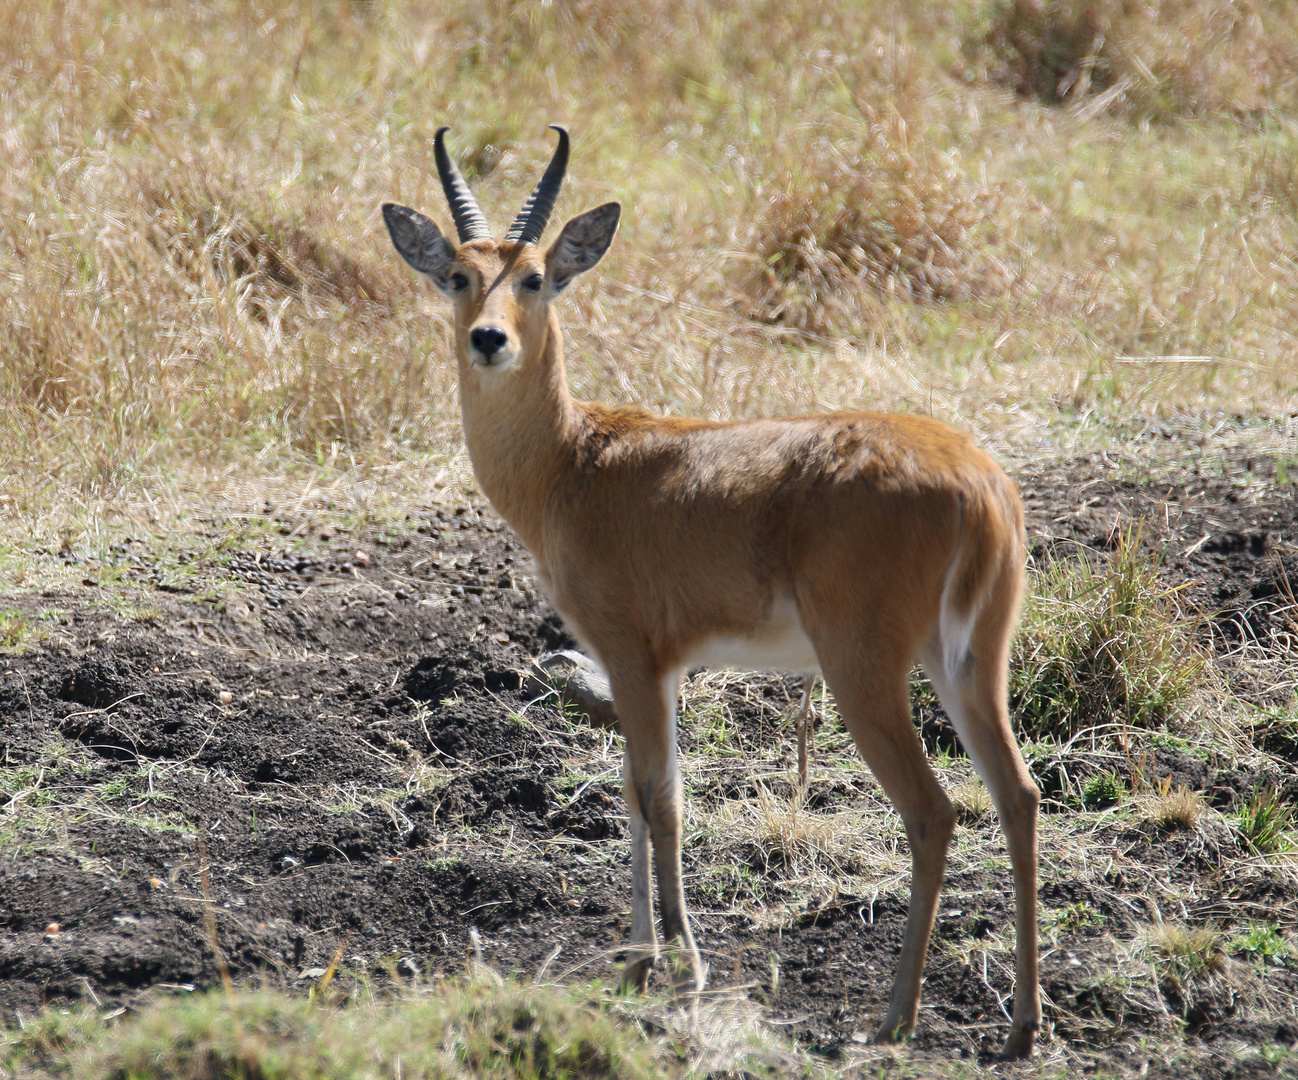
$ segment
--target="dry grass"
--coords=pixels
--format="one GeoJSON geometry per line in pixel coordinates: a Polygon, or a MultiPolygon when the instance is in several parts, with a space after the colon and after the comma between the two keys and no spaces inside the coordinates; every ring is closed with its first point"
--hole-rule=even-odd
{"type": "Polygon", "coordinates": [[[1171,776],[1157,784],[1155,792],[1140,798],[1140,808],[1148,820],[1163,828],[1192,829],[1196,827],[1206,808],[1206,804],[1201,793],[1190,788],[1185,783],[1172,787],[1171,776]]]}
{"type": "MultiPolygon", "coordinates": [[[[674,0],[642,4],[332,5],[308,11],[284,0],[254,9],[220,0],[193,12],[150,2],[110,12],[81,0],[42,5],[0,1],[0,320],[0,512],[33,523],[49,512],[166,502],[194,489],[242,497],[249,480],[398,484],[459,451],[445,312],[388,252],[376,206],[392,196],[441,214],[427,153],[432,131],[443,122],[492,222],[508,220],[548,152],[545,122],[567,121],[577,145],[560,217],[608,196],[627,203],[623,232],[602,270],[566,304],[577,392],[691,414],[735,417],[861,406],[932,412],[1007,444],[1033,440],[1078,415],[1113,420],[1172,410],[1278,413],[1298,388],[1298,274],[1291,37],[1283,5],[1136,5],[1106,42],[1165,42],[1142,60],[1190,122],[1141,130],[1126,114],[1052,110],[1005,93],[1005,59],[987,63],[989,26],[1023,24],[1022,4],[981,23],[974,9],[942,4],[784,7],[674,0]],[[1173,73],[1171,44],[1229,7],[1231,26],[1173,73]],[[1178,86],[1202,88],[1180,105],[1178,86]]],[[[1080,7],[1042,7],[1061,26],[1080,7]]]]}
{"type": "Polygon", "coordinates": [[[994,811],[994,806],[990,794],[985,785],[980,779],[972,778],[953,786],[948,793],[962,821],[967,823],[978,822],[994,811]]]}
{"type": "Polygon", "coordinates": [[[1156,558],[1142,548],[1141,527],[1134,524],[1116,538],[1112,552],[1079,552],[1080,558],[1055,561],[1034,573],[1011,677],[1012,708],[1022,729],[1029,737],[1067,739],[1089,724],[1115,728],[1163,726],[1176,718],[1210,674],[1207,655],[1195,640],[1196,621],[1180,609],[1175,591],[1160,582],[1156,558]]]}
{"type": "Polygon", "coordinates": [[[969,183],[952,161],[909,134],[906,122],[896,111],[886,118],[864,104],[860,134],[845,145],[820,136],[807,144],[781,147],[791,160],[761,187],[738,288],[750,298],[742,309],[759,320],[824,334],[836,327],[875,320],[881,312],[870,293],[931,302],[961,300],[1004,293],[1013,281],[1012,272],[987,249],[1000,192],[969,183]]]}
{"type": "Polygon", "coordinates": [[[1002,68],[1000,74],[1018,91],[1054,103],[1097,98],[1094,108],[1133,112],[1142,119],[1165,119],[1219,113],[1254,118],[1291,110],[1298,101],[1298,7],[1290,3],[1221,3],[1210,0],[1177,0],[1173,2],[1124,2],[1120,0],[999,0],[987,39],[1002,68]]]}
{"type": "Polygon", "coordinates": [[[1221,949],[1222,937],[1219,932],[1206,928],[1193,928],[1171,923],[1158,923],[1148,929],[1147,950],[1168,971],[1181,978],[1206,976],[1221,969],[1224,959],[1221,949]]]}
{"type": "Polygon", "coordinates": [[[708,830],[722,860],[741,862],[769,876],[773,875],[785,880],[840,879],[860,871],[865,864],[871,837],[861,813],[852,811],[818,812],[806,807],[803,793],[795,792],[791,798],[773,793],[765,784],[757,782],[753,798],[729,801],[709,816],[708,830]]]}

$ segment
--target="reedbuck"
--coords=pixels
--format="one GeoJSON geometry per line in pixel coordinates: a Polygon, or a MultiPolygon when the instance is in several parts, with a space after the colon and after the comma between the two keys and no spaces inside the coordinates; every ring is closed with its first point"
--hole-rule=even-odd
{"type": "Polygon", "coordinates": [[[624,982],[642,988],[658,953],[649,870],[655,868],[664,938],[675,947],[677,990],[701,988],[704,972],[690,928],[680,873],[681,796],[676,761],[676,701],[683,671],[708,664],[823,674],[857,747],[902,817],[912,853],[912,896],[890,1004],[876,1038],[891,1041],[911,1033],[956,813],[928,764],[911,720],[908,691],[911,666],[921,661],[998,810],[1011,855],[1016,904],[1017,982],[1006,1057],[1030,1055],[1041,1018],[1037,968],[1036,823],[1039,794],[1016,745],[1007,709],[1007,663],[1023,589],[1025,553],[1021,506],[1011,481],[966,436],[932,419],[853,412],[737,423],[667,418],[637,408],[577,402],[568,391],[556,301],[575,277],[597,265],[615,234],[621,206],[608,202],[570,219],[548,250],[538,245],[567,167],[569,140],[562,128],[554,158],[502,241],[497,240],[445,148],[443,127],[434,138],[435,159],[459,238],[454,243],[427,216],[389,203],[382,212],[397,252],[451,300],[465,440],[480,487],[531,552],[543,587],[571,629],[607,669],[625,745],[624,788],[631,826],[633,925],[624,982]]]}

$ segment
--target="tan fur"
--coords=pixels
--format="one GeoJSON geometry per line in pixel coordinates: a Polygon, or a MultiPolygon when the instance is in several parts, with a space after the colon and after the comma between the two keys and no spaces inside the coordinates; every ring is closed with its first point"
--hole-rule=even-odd
{"type": "Polygon", "coordinates": [[[1015,744],[1006,707],[1006,668],[1023,585],[1024,543],[1021,507],[1011,482],[965,435],[923,417],[851,413],[732,423],[665,418],[638,409],[577,402],[566,389],[559,324],[549,297],[519,285],[554,259],[530,247],[473,240],[455,251],[455,264],[473,283],[453,301],[465,438],[481,488],[533,554],[545,589],[574,632],[608,670],[626,746],[625,788],[632,822],[633,930],[626,980],[643,986],[657,952],[649,885],[649,863],[655,864],[664,936],[674,947],[677,986],[701,987],[704,973],[689,927],[680,875],[680,797],[675,765],[675,700],[681,672],[713,640],[807,639],[857,746],[903,817],[914,858],[911,908],[892,998],[878,1037],[893,1040],[914,1029],[924,960],[956,815],[928,765],[909,714],[908,683],[913,662],[922,659],[997,804],[1012,855],[1017,903],[1017,988],[1008,1055],[1030,1054],[1040,1018],[1036,944],[1036,814],[1038,794],[1015,744]],[[476,361],[468,342],[472,329],[490,325],[507,333],[509,362],[501,366],[476,361]],[[967,627],[968,650],[945,651],[940,629],[944,596],[950,625],[967,627]]]}

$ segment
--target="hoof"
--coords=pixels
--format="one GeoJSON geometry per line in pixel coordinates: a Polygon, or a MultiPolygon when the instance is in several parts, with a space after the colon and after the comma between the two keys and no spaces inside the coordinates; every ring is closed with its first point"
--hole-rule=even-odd
{"type": "Polygon", "coordinates": [[[694,995],[703,990],[706,980],[706,971],[695,949],[676,949],[669,951],[667,960],[670,974],[673,996],[679,999],[694,995]]]}
{"type": "Polygon", "coordinates": [[[701,992],[705,985],[705,979],[689,968],[682,970],[674,971],[672,978],[672,990],[673,996],[679,999],[693,996],[701,992]]]}
{"type": "Polygon", "coordinates": [[[913,1032],[913,1023],[907,1023],[903,1021],[894,1021],[889,1018],[885,1020],[875,1034],[873,1040],[874,1044],[887,1045],[895,1045],[907,1041],[913,1032]]]}
{"type": "Polygon", "coordinates": [[[626,963],[620,984],[620,989],[624,992],[642,993],[646,990],[650,972],[654,964],[654,957],[650,956],[634,960],[630,960],[626,963]]]}
{"type": "Polygon", "coordinates": [[[1033,1024],[1013,1028],[999,1055],[1002,1060],[1021,1060],[1031,1057],[1035,1048],[1035,1042],[1038,1025],[1033,1024]]]}

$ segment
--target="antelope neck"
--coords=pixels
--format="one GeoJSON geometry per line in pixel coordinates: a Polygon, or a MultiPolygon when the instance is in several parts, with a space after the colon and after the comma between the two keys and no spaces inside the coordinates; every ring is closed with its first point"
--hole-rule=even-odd
{"type": "Polygon", "coordinates": [[[537,350],[526,349],[517,361],[517,371],[494,374],[474,371],[462,356],[458,366],[464,433],[475,476],[489,500],[534,555],[542,554],[544,506],[566,464],[571,464],[578,426],[577,407],[568,390],[564,367],[561,332],[556,313],[549,311],[544,337],[537,350]]]}

